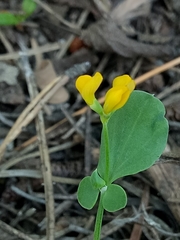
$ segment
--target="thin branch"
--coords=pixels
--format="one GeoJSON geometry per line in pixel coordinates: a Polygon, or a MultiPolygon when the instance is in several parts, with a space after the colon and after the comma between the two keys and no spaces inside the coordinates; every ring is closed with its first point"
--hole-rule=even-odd
{"type": "Polygon", "coordinates": [[[4,231],[19,238],[19,239],[28,240],[33,240],[32,238],[23,233],[16,229],[12,227],[0,220],[0,228],[4,231]]]}
{"type": "Polygon", "coordinates": [[[20,52],[22,51],[9,53],[4,54],[0,54],[0,61],[11,60],[15,60],[19,59],[22,55],[31,56],[41,53],[44,53],[58,50],[62,48],[62,44],[57,42],[51,44],[47,44],[39,47],[36,49],[27,49],[26,53],[20,52]]]}
{"type": "MultiPolygon", "coordinates": [[[[29,169],[30,170],[24,169],[14,169],[12,170],[4,170],[0,171],[0,178],[18,177],[23,177],[34,178],[41,179],[43,177],[41,171],[37,170],[33,170],[29,169]]],[[[55,176],[52,176],[52,181],[54,182],[73,185],[78,185],[81,179],[68,178],[55,176]]]]}
{"type": "Polygon", "coordinates": [[[39,198],[35,196],[33,196],[23,191],[15,186],[12,185],[11,188],[11,190],[17,194],[18,195],[19,195],[24,198],[28,199],[28,200],[37,202],[41,204],[46,204],[46,201],[43,199],[39,198]]]}

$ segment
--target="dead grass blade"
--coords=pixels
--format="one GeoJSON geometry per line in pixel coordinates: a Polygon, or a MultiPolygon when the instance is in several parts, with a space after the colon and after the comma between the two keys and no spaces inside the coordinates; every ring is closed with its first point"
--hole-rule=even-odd
{"type": "Polygon", "coordinates": [[[149,0],[135,0],[137,1],[131,0],[126,0],[121,2],[112,10],[111,15],[111,16],[115,21],[116,23],[121,24],[134,18],[141,16],[145,16],[149,14],[150,10],[151,2],[153,1],[149,0]]]}

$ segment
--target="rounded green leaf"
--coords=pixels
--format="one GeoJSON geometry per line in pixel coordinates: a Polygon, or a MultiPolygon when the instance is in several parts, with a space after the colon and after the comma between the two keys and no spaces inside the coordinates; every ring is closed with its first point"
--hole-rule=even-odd
{"type": "Polygon", "coordinates": [[[37,6],[36,3],[32,0],[23,0],[22,7],[22,8],[25,13],[30,15],[31,14],[35,11],[37,6]]]}
{"type": "Polygon", "coordinates": [[[127,197],[125,192],[123,188],[118,185],[114,184],[112,184],[108,186],[106,191],[103,195],[102,199],[102,203],[105,210],[110,212],[114,212],[121,209],[125,207],[127,203],[127,197]]]}
{"type": "Polygon", "coordinates": [[[123,108],[116,111],[110,118],[107,126],[108,130],[109,146],[109,155],[110,159],[109,170],[109,175],[107,180],[105,175],[106,169],[105,163],[106,155],[106,146],[104,132],[102,132],[100,155],[100,160],[98,166],[98,172],[102,178],[110,183],[119,178],[128,175],[134,174],[149,168],[161,155],[166,145],[168,133],[168,123],[164,116],[165,114],[165,109],[161,101],[156,98],[152,95],[141,91],[133,91],[128,101],[123,108]]]}
{"type": "Polygon", "coordinates": [[[78,189],[77,195],[79,204],[83,207],[87,209],[92,209],[96,202],[98,197],[99,191],[99,190],[94,188],[92,185],[91,181],[91,177],[90,176],[86,176],[88,177],[83,178],[80,183],[78,189]]]}
{"type": "Polygon", "coordinates": [[[91,182],[94,188],[99,189],[105,186],[105,182],[99,175],[97,171],[97,168],[96,171],[95,169],[91,175],[91,182]]]}

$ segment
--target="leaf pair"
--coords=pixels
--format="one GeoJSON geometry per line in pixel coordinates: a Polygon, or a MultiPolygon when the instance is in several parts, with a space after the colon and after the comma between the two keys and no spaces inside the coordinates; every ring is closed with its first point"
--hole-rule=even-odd
{"type": "Polygon", "coordinates": [[[126,206],[127,198],[126,194],[123,188],[115,184],[110,184],[109,186],[105,186],[104,188],[104,192],[94,187],[92,183],[91,178],[92,177],[88,176],[84,178],[83,178],[79,185],[78,192],[78,200],[81,205],[82,206],[87,209],[92,209],[96,203],[100,192],[101,195],[102,193],[102,204],[104,209],[110,212],[113,212],[123,208],[126,206]]]}

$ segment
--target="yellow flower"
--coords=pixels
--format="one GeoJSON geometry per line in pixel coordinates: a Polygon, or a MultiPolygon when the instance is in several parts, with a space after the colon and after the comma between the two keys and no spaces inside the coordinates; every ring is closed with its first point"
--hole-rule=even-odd
{"type": "Polygon", "coordinates": [[[106,93],[105,98],[105,102],[103,108],[105,114],[108,114],[115,111],[120,108],[124,106],[124,105],[127,101],[131,93],[134,89],[135,87],[135,83],[131,78],[131,77],[127,75],[122,75],[124,76],[116,77],[113,82],[113,87],[106,93]]]}
{"type": "Polygon", "coordinates": [[[103,79],[102,75],[98,72],[92,77],[88,75],[83,75],[79,77],[78,78],[76,81],[76,87],[80,93],[82,97],[88,105],[93,105],[95,99],[95,95],[94,95],[96,91],[99,87],[103,79]]]}
{"type": "Polygon", "coordinates": [[[103,79],[101,74],[98,72],[92,77],[88,75],[83,75],[79,77],[76,81],[76,87],[80,93],[82,97],[89,106],[100,115],[104,115],[102,114],[108,115],[111,113],[124,106],[124,105],[127,101],[131,93],[134,89],[135,87],[135,83],[131,78],[131,77],[127,75],[119,76],[121,77],[116,77],[113,82],[113,87],[106,93],[105,97],[105,101],[102,110],[102,107],[95,97],[95,95],[94,95],[96,91],[99,87],[103,79]]]}

